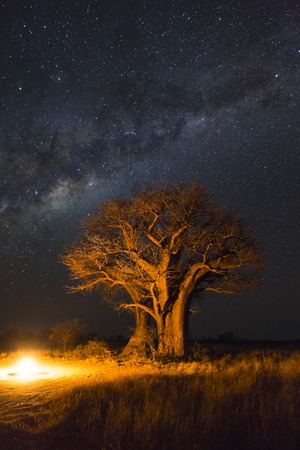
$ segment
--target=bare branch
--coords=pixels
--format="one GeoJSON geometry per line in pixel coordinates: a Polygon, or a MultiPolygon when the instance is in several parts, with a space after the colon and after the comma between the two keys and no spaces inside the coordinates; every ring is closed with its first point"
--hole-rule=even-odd
{"type": "Polygon", "coordinates": [[[155,319],[156,319],[156,317],[152,309],[141,303],[123,303],[118,306],[118,309],[133,309],[138,308],[143,310],[148,313],[155,319]]]}

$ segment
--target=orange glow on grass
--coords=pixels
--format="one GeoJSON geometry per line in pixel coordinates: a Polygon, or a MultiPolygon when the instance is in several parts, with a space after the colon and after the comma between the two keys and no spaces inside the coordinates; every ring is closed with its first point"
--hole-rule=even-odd
{"type": "Polygon", "coordinates": [[[36,379],[43,378],[51,376],[49,372],[45,367],[40,365],[38,361],[32,356],[24,356],[19,359],[16,364],[8,368],[8,370],[3,374],[7,377],[15,379],[19,381],[28,381],[36,379]]]}
{"type": "Polygon", "coordinates": [[[23,356],[13,365],[6,368],[0,372],[0,376],[3,380],[3,378],[17,381],[32,381],[40,379],[48,378],[52,378],[53,376],[57,376],[57,371],[54,372],[51,368],[45,366],[38,362],[38,360],[32,356],[23,356]]]}
{"type": "Polygon", "coordinates": [[[32,382],[40,380],[55,379],[63,377],[69,377],[77,375],[81,372],[81,368],[74,367],[74,364],[68,364],[64,362],[53,361],[44,359],[40,361],[32,355],[23,355],[16,361],[7,366],[3,367],[0,366],[0,380],[20,382],[32,382]]]}

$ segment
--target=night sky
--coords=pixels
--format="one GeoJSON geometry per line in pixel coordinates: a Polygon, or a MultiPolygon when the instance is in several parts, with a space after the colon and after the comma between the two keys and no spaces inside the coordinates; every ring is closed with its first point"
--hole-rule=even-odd
{"type": "Polygon", "coordinates": [[[91,330],[102,336],[128,335],[128,326],[133,324],[130,314],[123,312],[120,316],[101,300],[100,295],[67,295],[65,286],[70,283],[66,269],[58,260],[65,246],[78,235],[81,220],[93,212],[100,202],[116,196],[127,196],[138,187],[165,181],[199,181],[205,183],[214,199],[232,209],[240,211],[264,243],[267,251],[267,264],[261,275],[261,289],[254,294],[247,293],[237,296],[209,295],[198,303],[201,312],[191,319],[191,337],[213,336],[230,331],[240,338],[259,339],[300,339],[300,204],[299,96],[300,38],[300,0],[172,0],[150,1],[118,0],[71,0],[67,1],[27,0],[7,0],[0,3],[1,62],[0,101],[0,215],[1,237],[0,260],[0,334],[12,328],[37,332],[63,320],[76,317],[91,330]]]}

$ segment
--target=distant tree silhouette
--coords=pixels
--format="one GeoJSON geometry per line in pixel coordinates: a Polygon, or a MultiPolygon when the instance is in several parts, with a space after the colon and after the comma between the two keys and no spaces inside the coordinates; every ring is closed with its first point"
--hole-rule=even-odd
{"type": "Polygon", "coordinates": [[[256,285],[255,270],[261,267],[264,259],[264,254],[260,244],[239,214],[231,212],[216,204],[209,197],[203,185],[196,183],[188,186],[178,185],[162,185],[141,189],[128,199],[120,199],[108,201],[100,205],[97,213],[84,221],[82,237],[67,249],[62,257],[63,263],[69,268],[71,277],[77,284],[69,288],[69,292],[88,291],[101,286],[105,286],[112,291],[118,288],[129,294],[116,306],[142,314],[149,315],[156,322],[158,341],[157,354],[180,357],[184,355],[191,302],[197,295],[209,291],[234,294],[256,285]]]}
{"type": "Polygon", "coordinates": [[[56,324],[55,326],[50,329],[51,333],[48,338],[58,343],[62,348],[65,352],[69,347],[75,343],[80,334],[84,327],[78,319],[71,319],[61,323],[56,324]]]}
{"type": "Polygon", "coordinates": [[[231,330],[226,332],[222,333],[217,336],[217,340],[220,342],[225,343],[232,343],[236,341],[238,341],[238,339],[231,330]]]}

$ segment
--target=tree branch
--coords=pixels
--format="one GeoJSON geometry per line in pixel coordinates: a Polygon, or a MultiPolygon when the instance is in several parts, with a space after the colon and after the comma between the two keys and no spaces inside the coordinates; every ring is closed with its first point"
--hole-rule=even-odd
{"type": "Polygon", "coordinates": [[[156,320],[156,317],[152,308],[148,307],[147,306],[140,303],[134,303],[126,304],[128,303],[123,303],[119,305],[117,309],[131,309],[138,308],[143,310],[148,313],[156,320]]]}

